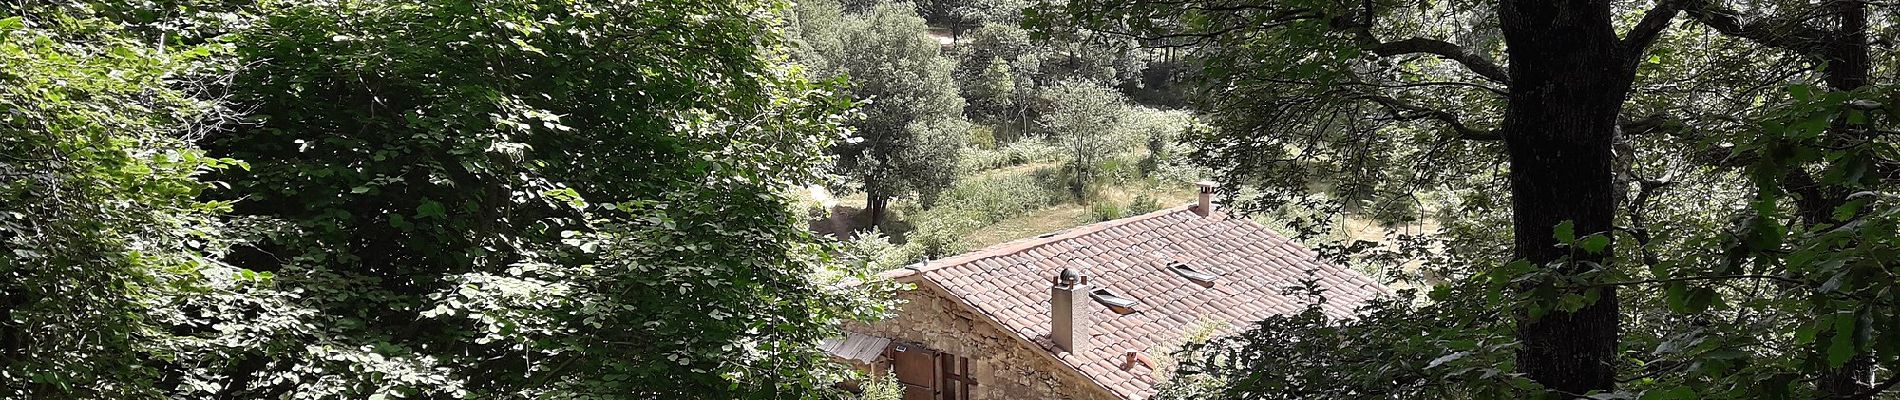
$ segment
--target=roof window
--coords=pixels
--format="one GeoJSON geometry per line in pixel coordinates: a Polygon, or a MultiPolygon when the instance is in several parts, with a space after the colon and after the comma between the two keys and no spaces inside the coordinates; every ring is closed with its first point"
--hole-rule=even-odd
{"type": "Polygon", "coordinates": [[[1219,276],[1197,270],[1179,261],[1171,261],[1168,265],[1169,269],[1173,271],[1177,274],[1204,287],[1211,287],[1219,276]]]}
{"type": "Polygon", "coordinates": [[[1095,289],[1089,294],[1099,302],[1105,305],[1118,314],[1129,314],[1134,312],[1133,308],[1138,302],[1132,299],[1122,297],[1111,292],[1106,289],[1095,289]]]}

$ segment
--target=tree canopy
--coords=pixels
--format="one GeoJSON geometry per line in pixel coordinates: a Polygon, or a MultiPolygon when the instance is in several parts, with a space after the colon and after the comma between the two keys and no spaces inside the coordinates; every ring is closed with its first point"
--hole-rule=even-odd
{"type": "Polygon", "coordinates": [[[509,1],[466,3],[392,0],[247,4],[223,9],[186,3],[165,23],[131,26],[118,14],[150,11],[118,5],[34,5],[5,21],[6,137],[6,289],[3,372],[8,397],[41,398],[821,398],[844,372],[816,349],[841,321],[873,316],[883,307],[866,294],[876,286],[842,286],[832,250],[805,230],[783,193],[786,188],[819,181],[829,162],[826,150],[842,138],[846,96],[810,80],[791,63],[785,4],[766,2],[509,1]],[[233,21],[188,33],[200,19],[233,21]]]}
{"type": "MultiPolygon", "coordinates": [[[[1199,68],[1200,106],[1219,128],[1194,138],[1196,162],[1214,169],[1237,204],[1257,212],[1310,206],[1333,212],[1410,209],[1399,221],[1431,221],[1438,232],[1392,238],[1403,245],[1354,254],[1364,246],[1336,246],[1337,254],[1388,265],[1400,275],[1426,274],[1428,299],[1374,305],[1361,320],[1329,321],[1315,315],[1280,317],[1198,351],[1206,374],[1182,383],[1227,397],[1409,397],[1420,396],[1653,398],[1812,397],[1861,398],[1891,387],[1888,315],[1884,274],[1887,162],[1895,114],[1891,66],[1875,66],[1863,60],[1892,58],[1892,47],[1871,38],[1892,36],[1893,9],[1864,2],[1501,2],[1346,2],[1312,1],[1077,2],[1038,9],[1037,23],[1056,33],[1072,28],[1136,37],[1151,45],[1190,49],[1199,68]],[[1281,348],[1294,337],[1339,337],[1281,348]],[[1407,259],[1423,259],[1424,267],[1407,271],[1407,259]]],[[[1329,219],[1295,224],[1314,234],[1329,219]]]]}
{"type": "Polygon", "coordinates": [[[851,177],[868,196],[874,225],[892,198],[915,194],[927,205],[953,181],[958,147],[963,143],[968,124],[963,119],[965,102],[951,76],[953,62],[939,54],[938,43],[925,35],[925,24],[908,3],[883,2],[864,13],[855,13],[839,24],[841,8],[817,0],[802,14],[812,21],[801,30],[808,43],[825,43],[807,57],[817,60],[811,63],[826,66],[820,74],[850,78],[850,93],[868,103],[859,109],[861,117],[850,122],[857,136],[837,147],[839,172],[851,177]]]}

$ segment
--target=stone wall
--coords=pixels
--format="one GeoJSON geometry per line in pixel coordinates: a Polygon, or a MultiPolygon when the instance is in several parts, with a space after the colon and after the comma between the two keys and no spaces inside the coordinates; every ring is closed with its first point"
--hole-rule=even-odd
{"type": "Polygon", "coordinates": [[[1046,353],[997,328],[991,323],[969,312],[956,302],[938,295],[932,289],[921,287],[899,293],[898,297],[906,303],[898,314],[889,319],[868,325],[846,326],[847,330],[889,338],[899,342],[911,342],[969,359],[971,372],[978,382],[971,399],[995,400],[1014,399],[1113,400],[1120,399],[1088,380],[1077,372],[1052,360],[1046,353]]]}

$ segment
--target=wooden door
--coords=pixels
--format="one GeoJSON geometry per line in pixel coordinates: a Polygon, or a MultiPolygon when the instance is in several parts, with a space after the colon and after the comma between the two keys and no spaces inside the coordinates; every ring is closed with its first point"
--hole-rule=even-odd
{"type": "Polygon", "coordinates": [[[893,344],[889,350],[894,372],[898,381],[904,386],[905,393],[904,400],[936,400],[938,395],[936,382],[940,382],[938,368],[938,352],[913,344],[893,344]]]}

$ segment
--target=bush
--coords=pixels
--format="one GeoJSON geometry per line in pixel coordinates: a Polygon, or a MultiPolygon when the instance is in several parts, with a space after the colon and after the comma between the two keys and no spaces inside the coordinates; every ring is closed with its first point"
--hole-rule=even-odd
{"type": "Polygon", "coordinates": [[[1042,140],[1027,139],[1010,143],[999,148],[966,147],[962,149],[957,160],[959,174],[967,176],[978,172],[1020,165],[1036,163],[1049,163],[1062,162],[1066,157],[1061,148],[1042,140]]]}
{"type": "Polygon", "coordinates": [[[1127,215],[1126,211],[1119,205],[1112,201],[1098,201],[1091,206],[1090,213],[1092,220],[1097,222],[1106,221],[1123,218],[1127,215]]]}
{"type": "Polygon", "coordinates": [[[858,400],[902,400],[905,386],[901,384],[893,373],[886,372],[880,376],[869,380],[863,385],[858,400]]]}
{"type": "Polygon", "coordinates": [[[909,263],[901,247],[893,243],[880,229],[874,227],[868,231],[862,233],[854,239],[848,240],[843,243],[844,251],[852,258],[862,262],[860,271],[873,274],[887,270],[893,269],[909,263]]]}
{"type": "Polygon", "coordinates": [[[1161,209],[1161,207],[1156,199],[1152,196],[1146,193],[1142,193],[1137,195],[1128,206],[1126,212],[1130,215],[1138,215],[1150,213],[1161,209]]]}
{"type": "Polygon", "coordinates": [[[970,233],[982,226],[984,222],[979,220],[980,216],[970,210],[945,208],[921,215],[916,222],[916,229],[910,232],[908,238],[909,244],[920,246],[924,257],[936,258],[967,251],[967,244],[961,240],[970,233]]]}
{"type": "Polygon", "coordinates": [[[1004,152],[1009,155],[1012,165],[1043,162],[1058,162],[1066,158],[1066,152],[1061,147],[1043,140],[1035,139],[1026,139],[1013,142],[1003,147],[1004,152]]]}
{"type": "Polygon", "coordinates": [[[967,176],[983,171],[1017,165],[1008,152],[1003,150],[972,148],[964,148],[958,160],[958,170],[960,175],[967,176]]]}
{"type": "Polygon", "coordinates": [[[1041,168],[1036,170],[993,174],[976,179],[960,181],[944,194],[942,204],[947,208],[956,208],[972,212],[977,215],[979,222],[988,223],[1012,217],[1054,204],[1060,200],[1058,192],[1051,188],[1059,184],[1053,181],[1054,175],[1046,172],[1051,168],[1041,168]]]}
{"type": "Polygon", "coordinates": [[[994,135],[994,128],[989,125],[981,124],[973,124],[968,131],[969,135],[968,141],[969,145],[975,148],[988,150],[996,148],[996,141],[994,135]]]}

